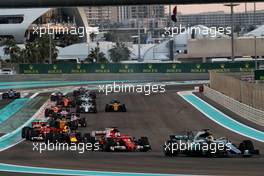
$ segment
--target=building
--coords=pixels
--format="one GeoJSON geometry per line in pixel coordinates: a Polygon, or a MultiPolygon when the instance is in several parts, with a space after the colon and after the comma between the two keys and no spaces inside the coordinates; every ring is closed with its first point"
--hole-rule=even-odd
{"type": "MultiPolygon", "coordinates": [[[[231,22],[231,15],[222,11],[218,11],[220,12],[214,12],[197,14],[179,15],[178,18],[178,23],[187,26],[187,25],[191,26],[198,25],[202,25],[210,27],[225,27],[230,26],[231,22]]],[[[236,13],[234,14],[235,26],[245,27],[259,25],[263,24],[264,20],[264,11],[256,11],[256,13],[252,12],[254,11],[248,11],[250,12],[240,13],[236,13]]]]}
{"type": "MultiPolygon", "coordinates": [[[[35,9],[1,9],[0,14],[0,43],[9,38],[13,38],[19,43],[23,43],[28,40],[31,35],[34,31],[33,29],[40,29],[40,27],[49,25],[63,27],[67,28],[83,26],[81,27],[88,27],[86,16],[84,12],[83,8],[62,8],[58,9],[50,8],[37,8],[35,9]]],[[[82,38],[83,41],[87,41],[86,32],[82,38]]]]}
{"type": "Polygon", "coordinates": [[[130,6],[129,9],[129,19],[146,18],[164,18],[165,14],[165,6],[163,5],[144,5],[142,6],[130,6]]]}
{"type": "MultiPolygon", "coordinates": [[[[138,18],[142,21],[147,21],[149,18],[151,22],[148,24],[153,25],[153,21],[155,18],[158,22],[159,19],[163,19],[165,16],[165,6],[163,5],[144,5],[142,6],[119,6],[111,7],[113,6],[107,7],[108,6],[100,7],[86,7],[85,10],[87,16],[88,22],[89,25],[94,26],[98,26],[102,28],[105,28],[110,27],[110,24],[119,24],[119,26],[124,27],[130,27],[134,28],[138,26],[132,25],[131,26],[132,21],[137,21],[138,18]]],[[[146,23],[148,22],[144,22],[144,24],[146,23]]],[[[145,25],[148,26],[150,25],[145,25]]]]}
{"type": "Polygon", "coordinates": [[[110,21],[116,21],[115,12],[114,13],[115,9],[116,8],[107,6],[102,6],[98,7],[90,6],[85,8],[85,12],[87,17],[88,23],[91,26],[98,26],[103,27],[108,23],[110,23],[110,21]]]}

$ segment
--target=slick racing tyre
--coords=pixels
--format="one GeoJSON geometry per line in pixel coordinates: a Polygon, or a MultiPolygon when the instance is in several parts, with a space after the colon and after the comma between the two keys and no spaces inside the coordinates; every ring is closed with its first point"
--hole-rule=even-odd
{"type": "Polygon", "coordinates": [[[23,127],[21,135],[22,139],[26,138],[28,131],[30,128],[31,127],[23,127]]]}
{"type": "Polygon", "coordinates": [[[82,127],[86,127],[87,125],[86,119],[84,118],[80,118],[79,121],[80,126],[82,127]]]}
{"type": "Polygon", "coordinates": [[[249,151],[250,153],[254,151],[254,146],[252,141],[248,140],[245,140],[241,142],[239,146],[239,150],[240,150],[242,154],[245,154],[245,151],[249,151]]]}
{"type": "Polygon", "coordinates": [[[91,144],[92,146],[92,151],[96,150],[95,149],[95,145],[93,145],[97,142],[96,141],[95,137],[93,137],[89,134],[91,133],[86,133],[84,134],[82,139],[84,144],[91,144]]]}
{"type": "Polygon", "coordinates": [[[8,93],[4,93],[3,95],[2,93],[2,99],[8,99],[9,96],[8,93]]]}
{"type": "Polygon", "coordinates": [[[110,111],[110,107],[107,103],[105,107],[105,112],[109,112],[110,111]]]}
{"type": "Polygon", "coordinates": [[[124,103],[122,106],[122,112],[126,112],[127,111],[126,106],[124,103]]]}
{"type": "Polygon", "coordinates": [[[139,151],[143,152],[146,152],[152,149],[151,148],[149,141],[147,137],[141,137],[138,141],[138,145],[139,145],[144,147],[139,151]]]}
{"type": "Polygon", "coordinates": [[[114,147],[116,145],[114,139],[110,138],[107,138],[106,142],[104,146],[104,150],[107,152],[115,151],[111,149],[113,148],[111,147],[114,147]]]}

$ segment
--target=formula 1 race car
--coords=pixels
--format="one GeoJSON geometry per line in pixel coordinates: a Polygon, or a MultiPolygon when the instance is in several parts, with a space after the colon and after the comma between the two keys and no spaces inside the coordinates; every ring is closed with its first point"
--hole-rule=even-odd
{"type": "Polygon", "coordinates": [[[95,143],[99,143],[99,150],[103,151],[112,152],[118,151],[133,152],[138,151],[142,152],[146,152],[151,150],[151,147],[147,137],[141,137],[141,138],[137,140],[133,137],[129,136],[130,135],[121,134],[118,129],[114,127],[115,128],[107,128],[103,131],[92,131],[92,134],[88,133],[84,134],[83,138],[83,142],[85,143],[89,143],[93,144],[95,143]]]}
{"type": "Polygon", "coordinates": [[[56,93],[52,93],[50,97],[50,100],[56,102],[60,100],[64,97],[64,94],[61,92],[54,92],[56,93]]]}
{"type": "Polygon", "coordinates": [[[2,99],[16,99],[21,98],[21,96],[20,92],[18,92],[14,90],[10,89],[9,91],[2,94],[2,99]]]}
{"type": "Polygon", "coordinates": [[[59,105],[57,106],[53,106],[50,108],[46,108],[44,113],[45,117],[53,117],[57,116],[55,117],[62,115],[62,114],[66,115],[68,115],[64,112],[61,114],[62,111],[67,111],[69,113],[70,110],[68,109],[63,109],[63,107],[59,105]]]}
{"type": "Polygon", "coordinates": [[[90,102],[83,102],[79,105],[77,105],[76,112],[79,113],[97,113],[97,110],[96,105],[90,102]]]}
{"type": "Polygon", "coordinates": [[[73,96],[76,97],[83,95],[86,95],[92,98],[92,99],[96,99],[96,93],[92,91],[90,91],[82,87],[77,90],[74,90],[73,92],[73,96]]]}
{"type": "Polygon", "coordinates": [[[94,104],[96,104],[96,100],[89,96],[89,95],[83,94],[85,95],[80,95],[80,96],[76,98],[76,104],[79,105],[80,105],[84,102],[88,102],[94,104]]]}
{"type": "Polygon", "coordinates": [[[71,113],[71,115],[66,118],[66,119],[68,123],[67,123],[71,130],[77,130],[78,127],[86,127],[87,125],[86,119],[82,117],[80,117],[80,115],[75,113],[71,113]],[[73,128],[74,127],[76,128],[73,128]]]}
{"type": "Polygon", "coordinates": [[[73,107],[73,109],[76,105],[75,101],[72,100],[68,97],[65,96],[57,100],[57,105],[62,105],[64,107],[73,107]]]}
{"type": "Polygon", "coordinates": [[[105,112],[126,112],[127,110],[126,106],[125,104],[121,104],[120,101],[116,100],[112,100],[109,104],[106,104],[105,108],[105,112]]]}
{"type": "Polygon", "coordinates": [[[69,120],[71,121],[65,120],[52,120],[48,122],[32,122],[31,127],[28,126],[23,128],[21,136],[26,139],[32,141],[36,140],[40,141],[47,140],[47,138],[49,139],[52,137],[48,134],[63,134],[64,136],[72,133],[72,131],[76,131],[79,125],[84,127],[88,124],[86,124],[86,120],[83,118],[77,118],[79,119],[69,120]]]}
{"type": "Polygon", "coordinates": [[[26,138],[24,139],[32,141],[37,140],[44,140],[47,134],[55,132],[62,132],[63,130],[63,128],[58,128],[52,127],[47,124],[47,122],[32,122],[32,127],[28,127],[28,126],[23,128],[22,130],[22,134],[21,135],[23,139],[26,138]]]}
{"type": "Polygon", "coordinates": [[[56,132],[52,132],[52,133],[47,134],[44,140],[45,140],[45,143],[66,143],[70,144],[82,142],[82,137],[80,132],[61,133],[56,132]]]}
{"type": "Polygon", "coordinates": [[[165,156],[177,156],[181,154],[188,156],[214,157],[227,157],[237,155],[245,157],[249,157],[253,155],[258,155],[260,150],[255,150],[253,144],[250,140],[246,140],[242,141],[238,147],[230,141],[224,137],[216,139],[210,134],[208,129],[203,130],[186,132],[185,134],[177,135],[171,135],[169,141],[168,139],[163,147],[163,149],[165,156]]]}
{"type": "Polygon", "coordinates": [[[47,113],[49,118],[50,126],[53,126],[59,128],[63,128],[62,125],[58,125],[64,123],[69,126],[71,130],[77,130],[78,127],[86,127],[87,125],[86,120],[85,118],[81,118],[79,114],[74,113],[70,113],[70,110],[68,109],[62,109],[60,112],[56,113],[52,111],[54,110],[48,109],[45,110],[50,111],[51,111],[49,115],[48,112],[47,113]],[[56,123],[56,122],[60,122],[58,123],[56,123]],[[57,125],[54,125],[55,123],[57,125]]]}

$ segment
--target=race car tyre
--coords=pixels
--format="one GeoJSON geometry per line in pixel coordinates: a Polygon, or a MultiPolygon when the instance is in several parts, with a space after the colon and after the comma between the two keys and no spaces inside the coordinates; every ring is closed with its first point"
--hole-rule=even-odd
{"type": "Polygon", "coordinates": [[[70,104],[72,108],[75,108],[76,106],[76,102],[74,101],[73,100],[70,104]]]}
{"type": "Polygon", "coordinates": [[[53,102],[57,101],[57,97],[55,96],[51,96],[50,99],[50,101],[54,101],[53,102]]]}
{"type": "Polygon", "coordinates": [[[86,119],[84,118],[80,118],[79,121],[80,126],[82,127],[86,127],[87,125],[86,119]]]}
{"type": "Polygon", "coordinates": [[[122,112],[126,112],[126,105],[124,103],[122,106],[122,112]]]}
{"type": "Polygon", "coordinates": [[[110,138],[107,138],[106,142],[104,146],[104,150],[107,152],[109,152],[114,151],[110,148],[113,147],[116,145],[114,139],[110,138]]]}
{"type": "Polygon", "coordinates": [[[83,141],[85,144],[90,143],[90,144],[94,144],[96,141],[95,137],[93,137],[89,134],[91,133],[85,133],[83,136],[83,141]]]}
{"type": "Polygon", "coordinates": [[[73,96],[76,97],[80,95],[80,92],[75,90],[74,92],[73,90],[73,96]]]}
{"type": "Polygon", "coordinates": [[[77,100],[76,103],[76,105],[81,105],[83,101],[79,100],[77,100]]]}
{"type": "Polygon", "coordinates": [[[17,99],[19,99],[21,96],[21,94],[17,92],[17,93],[14,94],[14,98],[17,99]]]}
{"type": "Polygon", "coordinates": [[[2,99],[8,99],[9,97],[8,93],[3,93],[2,95],[2,99]]]}
{"type": "Polygon", "coordinates": [[[22,139],[26,138],[28,130],[31,128],[29,127],[24,127],[23,126],[21,135],[22,139]]]}
{"type": "Polygon", "coordinates": [[[81,113],[81,111],[79,107],[76,108],[76,113],[81,113]]]}
{"type": "Polygon", "coordinates": [[[50,109],[45,109],[44,115],[46,116],[44,117],[47,117],[51,114],[50,109]]]}
{"type": "Polygon", "coordinates": [[[110,111],[110,107],[107,103],[105,107],[105,112],[109,112],[110,111]]]}
{"type": "Polygon", "coordinates": [[[142,145],[150,145],[148,138],[149,137],[141,137],[140,140],[142,141],[142,145]]]}
{"type": "Polygon", "coordinates": [[[26,138],[27,140],[32,141],[32,137],[34,136],[33,132],[34,134],[34,130],[31,128],[29,128],[27,132],[26,138]]]}
{"type": "Polygon", "coordinates": [[[78,142],[81,142],[82,140],[82,136],[80,132],[78,132],[77,134],[76,132],[76,137],[78,142]]]}
{"type": "Polygon", "coordinates": [[[53,134],[51,133],[47,133],[44,139],[44,140],[46,144],[54,142],[53,141],[53,134]]]}
{"type": "Polygon", "coordinates": [[[149,137],[142,137],[140,138],[138,143],[140,143],[138,144],[143,146],[143,149],[141,149],[142,152],[146,152],[152,149],[151,148],[148,138],[149,137]]]}
{"type": "Polygon", "coordinates": [[[52,133],[53,137],[52,135],[52,141],[51,139],[52,143],[56,143],[59,142],[57,143],[63,142],[63,136],[61,134],[57,133],[52,133]]]}
{"type": "MultiPolygon", "coordinates": [[[[87,144],[92,145],[92,148],[91,148],[93,152],[95,149],[95,145],[93,145],[97,142],[96,141],[95,137],[91,136],[90,133],[86,133],[85,135],[84,133],[83,140],[84,144],[87,144]]],[[[98,150],[97,148],[96,150],[98,150]]]]}
{"type": "Polygon", "coordinates": [[[243,155],[245,151],[248,150],[250,152],[254,151],[254,146],[252,141],[248,140],[245,140],[241,142],[239,146],[239,149],[242,153],[243,155]]]}
{"type": "Polygon", "coordinates": [[[90,96],[91,98],[96,99],[96,93],[91,93],[90,96]]]}
{"type": "Polygon", "coordinates": [[[78,128],[78,121],[76,119],[75,121],[71,121],[69,127],[70,125],[70,129],[73,130],[77,130],[78,128]]]}

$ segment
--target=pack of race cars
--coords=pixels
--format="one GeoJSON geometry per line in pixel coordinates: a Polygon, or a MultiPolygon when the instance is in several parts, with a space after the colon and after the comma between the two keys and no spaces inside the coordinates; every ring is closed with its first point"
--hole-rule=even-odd
{"type": "MultiPolygon", "coordinates": [[[[80,113],[97,113],[96,100],[96,94],[83,88],[73,91],[73,96],[70,97],[60,92],[53,93],[50,98],[51,101],[55,102],[55,105],[49,108],[45,109],[46,122],[33,122],[30,127],[24,127],[22,130],[22,138],[32,141],[43,141],[47,143],[66,143],[70,144],[75,143],[88,143],[92,145],[94,151],[121,152],[119,151],[134,152],[146,152],[151,150],[151,146],[148,137],[143,136],[138,139],[129,135],[124,134],[119,131],[117,127],[112,127],[99,131],[93,131],[89,133],[82,133],[78,131],[79,127],[86,127],[87,125],[86,118],[81,117],[80,113]]],[[[243,141],[237,146],[229,140],[223,137],[215,139],[208,129],[195,131],[189,131],[182,134],[172,135],[166,141],[162,148],[165,156],[188,156],[211,157],[220,157],[239,156],[248,157],[259,154],[259,151],[255,149],[253,143],[248,140],[243,141]],[[183,144],[188,147],[182,149],[179,147],[183,144]],[[210,148],[212,146],[221,146],[221,151],[218,147],[210,148]]],[[[105,106],[105,112],[126,112],[127,110],[126,105],[117,100],[113,100],[105,106]]]]}
{"type": "MultiPolygon", "coordinates": [[[[83,88],[79,89],[74,91],[73,94],[73,99],[67,96],[60,92],[55,93],[51,94],[50,100],[56,103],[55,105],[45,109],[44,114],[48,121],[44,122],[32,122],[31,126],[24,127],[22,130],[22,138],[31,141],[43,141],[47,143],[78,143],[82,142],[85,143],[89,143],[96,147],[97,145],[97,150],[104,151],[137,151],[146,152],[152,149],[150,145],[147,137],[142,137],[137,139],[129,135],[123,134],[119,132],[118,128],[107,128],[102,131],[93,131],[90,133],[86,133],[82,135],[78,130],[79,127],[87,127],[86,118],[81,118],[79,113],[97,113],[96,102],[96,94],[83,88]]],[[[122,104],[117,100],[113,100],[108,104],[107,103],[105,112],[126,112],[126,106],[122,104]]]]}

